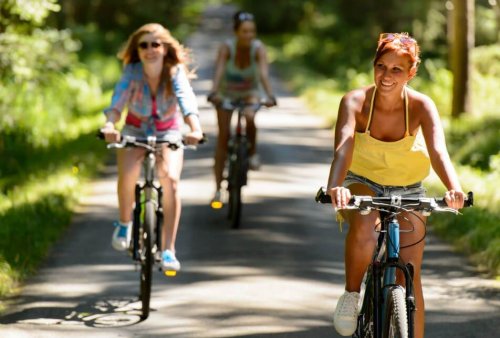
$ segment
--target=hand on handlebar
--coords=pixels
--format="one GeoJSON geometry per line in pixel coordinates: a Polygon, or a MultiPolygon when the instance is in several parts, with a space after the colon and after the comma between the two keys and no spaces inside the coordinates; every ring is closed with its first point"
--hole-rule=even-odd
{"type": "Polygon", "coordinates": [[[209,93],[209,94],[207,97],[207,101],[212,103],[217,106],[218,105],[222,103],[222,98],[218,93],[214,91],[214,92],[209,93]]]}
{"type": "Polygon", "coordinates": [[[270,107],[277,106],[277,102],[276,97],[271,95],[272,96],[268,96],[267,100],[263,102],[263,105],[269,108],[270,107]]]}
{"type": "Polygon", "coordinates": [[[345,209],[350,200],[352,196],[350,190],[346,188],[341,186],[330,188],[327,192],[329,196],[330,195],[332,202],[333,207],[336,209],[345,209]]]}
{"type": "Polygon", "coordinates": [[[204,138],[204,134],[200,131],[192,131],[184,135],[184,143],[187,145],[192,145],[194,146],[198,144],[204,138]]]}
{"type": "Polygon", "coordinates": [[[119,131],[115,129],[114,124],[111,122],[106,122],[104,126],[100,130],[104,136],[105,141],[108,143],[116,143],[120,141],[121,137],[120,133],[119,131]]]}
{"type": "Polygon", "coordinates": [[[452,190],[447,191],[445,194],[445,200],[448,206],[449,207],[458,210],[464,207],[464,202],[466,198],[466,194],[464,192],[452,189],[452,190]]]}

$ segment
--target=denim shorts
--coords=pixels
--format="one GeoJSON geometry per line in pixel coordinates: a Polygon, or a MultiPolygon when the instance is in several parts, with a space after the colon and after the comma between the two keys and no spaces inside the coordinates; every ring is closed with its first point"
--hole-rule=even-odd
{"type": "MultiPolygon", "coordinates": [[[[181,131],[176,129],[171,129],[173,130],[157,131],[154,135],[160,140],[171,141],[169,142],[175,143],[181,140],[183,136],[181,131]]],[[[123,128],[121,132],[124,135],[126,135],[139,138],[143,138],[147,137],[147,133],[143,128],[139,128],[126,124],[123,128]]]]}
{"type": "Polygon", "coordinates": [[[363,184],[368,187],[379,197],[387,197],[392,195],[396,195],[408,197],[425,197],[426,191],[421,182],[406,186],[387,186],[381,185],[370,180],[362,176],[353,173],[349,171],[348,172],[343,184],[344,187],[348,187],[352,184],[357,183],[363,184]]]}

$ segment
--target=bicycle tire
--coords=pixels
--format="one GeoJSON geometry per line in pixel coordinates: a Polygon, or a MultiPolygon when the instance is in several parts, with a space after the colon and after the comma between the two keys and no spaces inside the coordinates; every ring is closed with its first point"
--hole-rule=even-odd
{"type": "Polygon", "coordinates": [[[385,310],[385,315],[383,337],[392,338],[408,338],[408,328],[407,311],[405,297],[405,291],[403,287],[399,286],[393,286],[388,289],[385,310]]]}
{"type": "Polygon", "coordinates": [[[241,186],[233,186],[229,193],[230,214],[230,222],[231,226],[233,229],[237,229],[240,227],[241,215],[242,204],[241,199],[241,186]]]}
{"type": "Polygon", "coordinates": [[[355,334],[351,337],[358,338],[371,338],[374,336],[373,329],[373,294],[372,290],[373,286],[372,281],[372,276],[369,269],[365,274],[365,279],[362,285],[362,289],[360,293],[362,296],[362,307],[358,316],[357,327],[355,334]]]}
{"type": "Polygon", "coordinates": [[[242,186],[246,185],[246,181],[248,168],[248,146],[245,138],[241,137],[234,142],[233,149],[230,159],[229,186],[228,185],[229,195],[229,203],[228,217],[232,229],[237,229],[240,227],[242,206],[241,192],[242,186]]]}
{"type": "Polygon", "coordinates": [[[145,206],[144,219],[140,241],[141,243],[141,262],[140,285],[140,297],[142,305],[142,312],[141,319],[144,320],[148,318],[150,310],[150,303],[152,279],[153,258],[152,247],[154,238],[153,233],[155,225],[155,207],[152,201],[146,201],[145,206]]]}

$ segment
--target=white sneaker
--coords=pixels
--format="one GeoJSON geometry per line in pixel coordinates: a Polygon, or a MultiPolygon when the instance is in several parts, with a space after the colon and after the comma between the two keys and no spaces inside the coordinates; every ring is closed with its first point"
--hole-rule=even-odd
{"type": "Polygon", "coordinates": [[[348,292],[346,291],[340,298],[338,302],[334,313],[333,320],[334,326],[337,332],[342,336],[349,336],[353,335],[356,330],[357,326],[357,322],[359,310],[358,311],[360,294],[356,292],[348,292]]]}
{"type": "Polygon", "coordinates": [[[260,169],[261,164],[260,157],[258,154],[253,154],[249,159],[249,166],[251,170],[255,170],[255,171],[260,169]]]}
{"type": "Polygon", "coordinates": [[[166,250],[162,252],[161,259],[162,257],[161,263],[162,269],[165,271],[179,271],[180,269],[180,263],[173,252],[169,250],[166,250]]]}
{"type": "Polygon", "coordinates": [[[118,222],[114,222],[115,229],[112,238],[112,246],[115,250],[120,251],[124,251],[128,249],[131,241],[132,222],[125,224],[118,222]]]}

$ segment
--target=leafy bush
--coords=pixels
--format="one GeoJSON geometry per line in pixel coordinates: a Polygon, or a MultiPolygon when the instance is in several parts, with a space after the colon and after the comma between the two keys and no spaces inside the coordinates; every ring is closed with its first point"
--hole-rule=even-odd
{"type": "Polygon", "coordinates": [[[101,110],[103,98],[99,79],[78,61],[79,42],[72,38],[70,31],[40,28],[50,11],[59,9],[55,0],[39,0],[21,1],[7,0],[0,3],[0,83],[0,159],[0,274],[0,297],[13,292],[18,281],[33,271],[46,254],[47,250],[69,223],[72,208],[76,203],[82,180],[95,172],[105,152],[104,147],[98,147],[93,132],[102,122],[101,110]]]}

